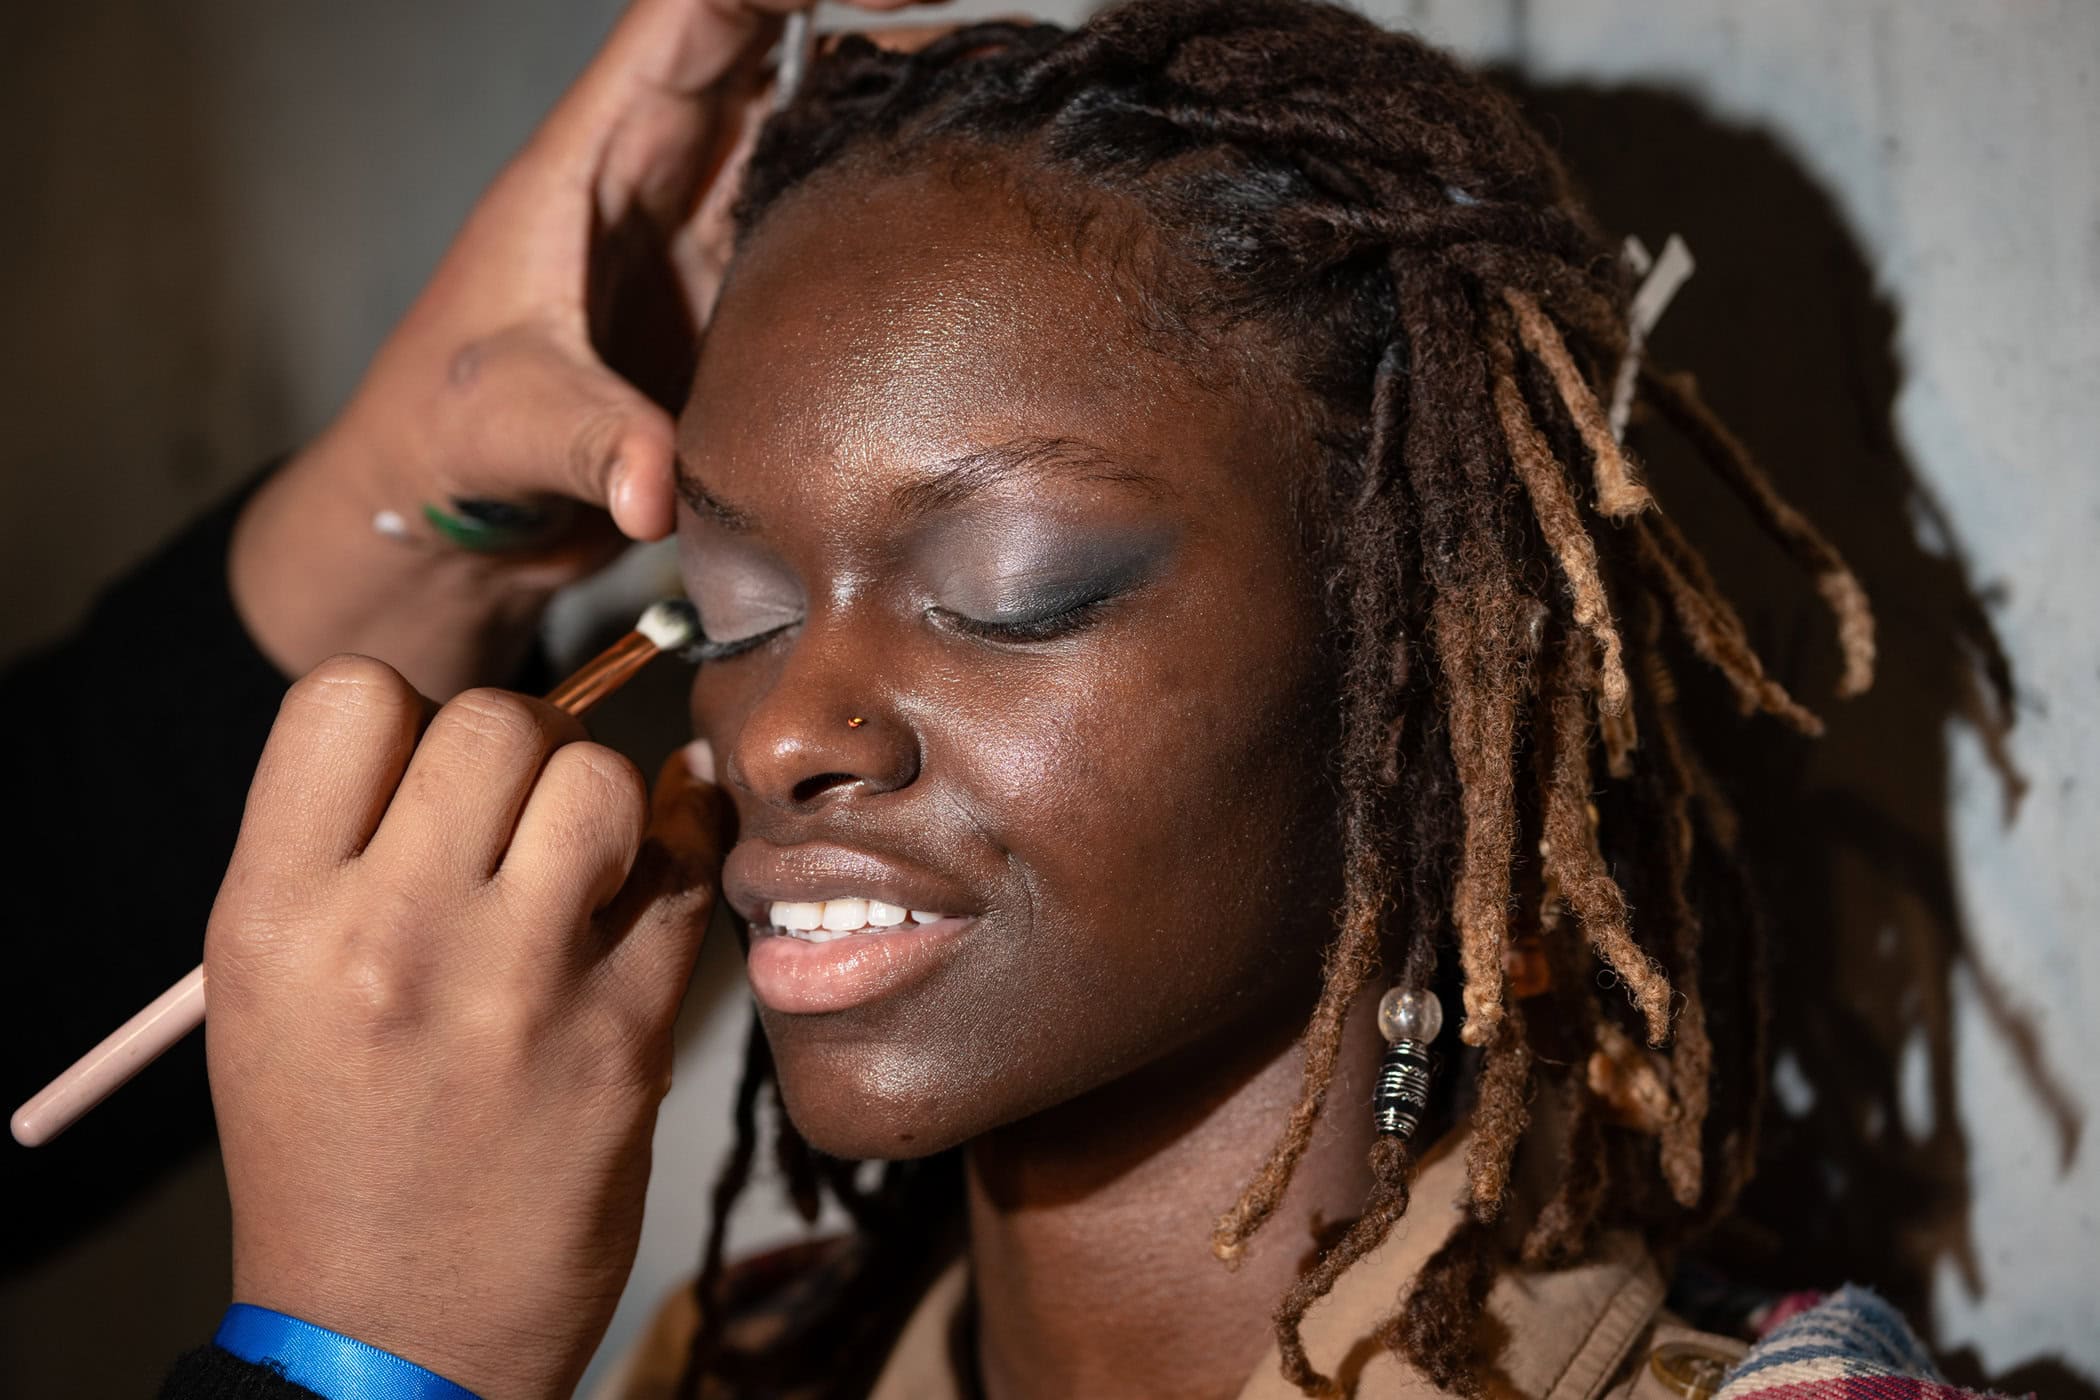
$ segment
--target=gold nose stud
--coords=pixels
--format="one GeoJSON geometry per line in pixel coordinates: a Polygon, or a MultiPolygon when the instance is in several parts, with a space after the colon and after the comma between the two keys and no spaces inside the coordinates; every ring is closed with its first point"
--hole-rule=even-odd
{"type": "Polygon", "coordinates": [[[864,717],[856,716],[848,719],[846,725],[850,728],[857,729],[863,726],[866,722],[864,717]]]}

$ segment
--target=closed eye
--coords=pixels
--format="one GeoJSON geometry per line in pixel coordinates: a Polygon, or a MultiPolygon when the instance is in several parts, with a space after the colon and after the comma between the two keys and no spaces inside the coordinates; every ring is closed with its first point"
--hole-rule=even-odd
{"type": "Polygon", "coordinates": [[[1051,613],[1015,619],[979,619],[945,608],[930,608],[927,613],[949,629],[983,640],[1013,644],[1023,644],[1051,641],[1073,634],[1092,624],[1110,597],[1085,598],[1051,613]]]}
{"type": "Polygon", "coordinates": [[[718,642],[704,638],[694,649],[695,659],[703,663],[727,660],[757,649],[799,624],[799,619],[739,639],[718,642]]]}

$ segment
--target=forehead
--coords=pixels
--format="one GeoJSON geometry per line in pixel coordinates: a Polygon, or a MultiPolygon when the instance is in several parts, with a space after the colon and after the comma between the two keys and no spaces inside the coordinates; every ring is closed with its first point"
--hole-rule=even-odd
{"type": "Polygon", "coordinates": [[[1130,284],[1132,269],[1110,220],[1052,217],[1009,176],[980,170],[964,176],[923,170],[875,177],[832,176],[784,198],[751,234],[733,266],[709,331],[681,432],[681,453],[717,487],[752,470],[807,471],[815,461],[881,464],[949,459],[990,441],[1063,436],[1084,439],[1191,487],[1249,487],[1274,474],[1279,435],[1264,404],[1221,388],[1182,356],[1167,354],[1130,284]]]}

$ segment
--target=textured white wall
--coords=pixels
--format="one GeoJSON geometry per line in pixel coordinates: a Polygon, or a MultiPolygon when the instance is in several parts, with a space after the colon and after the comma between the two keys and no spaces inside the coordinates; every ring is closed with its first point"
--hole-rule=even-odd
{"type": "MultiPolygon", "coordinates": [[[[2100,1098],[2100,952],[2086,935],[2100,901],[2094,849],[2096,627],[2100,403],[2100,7],[2078,2],[1971,5],[1949,0],[1769,0],[1751,7],[1720,0],[1415,0],[1378,12],[1538,83],[1661,90],[1720,122],[1763,131],[1830,202],[1894,317],[1896,447],[1953,523],[1952,546],[1921,520],[1926,555],[1960,549],[1970,575],[1995,589],[1991,619],[2011,658],[2020,696],[2009,756],[2030,786],[2010,820],[1992,754],[1969,726],[1942,737],[1951,803],[1940,817],[1958,927],[1991,985],[1953,963],[1952,1082],[1941,1094],[1923,1043],[1907,1062],[1896,1130],[1922,1143],[1956,1127],[1965,1136],[1971,1276],[1942,1263],[1933,1295],[1939,1338],[1999,1372],[2049,1356],[2100,1382],[2100,1341],[2091,1330],[2100,1244],[2100,1169],[2079,1130],[2100,1098]]],[[[530,5],[481,0],[336,6],[205,0],[170,9],[88,0],[70,7],[16,7],[0,24],[0,178],[11,192],[0,228],[0,401],[11,430],[0,443],[0,652],[64,626],[94,587],[257,460],[323,423],[432,263],[470,200],[610,23],[609,0],[530,5]]],[[[166,1247],[166,1222],[220,1209],[210,1174],[199,1172],[51,1270],[0,1291],[0,1390],[143,1393],[168,1353],[82,1352],[63,1339],[67,1304],[97,1295],[97,1262],[142,1249],[162,1287],[168,1336],[200,1335],[218,1309],[224,1261],[166,1247]]],[[[642,1262],[609,1344],[618,1347],[657,1296],[690,1269],[743,1024],[733,969],[714,956],[689,1020],[688,1047],[662,1130],[642,1262]]],[[[780,1210],[755,1206],[740,1222],[748,1245],[786,1230],[780,1210]]],[[[1716,265],[1711,248],[1702,283],[1755,285],[1756,269],[1716,265]]],[[[1904,599],[1881,600],[1901,627],[1904,599]]]]}

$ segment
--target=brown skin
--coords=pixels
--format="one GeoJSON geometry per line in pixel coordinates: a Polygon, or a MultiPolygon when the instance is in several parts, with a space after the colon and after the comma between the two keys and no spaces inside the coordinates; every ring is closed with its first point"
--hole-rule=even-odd
{"type": "MultiPolygon", "coordinates": [[[[1308,1224],[1352,1215],[1364,1196],[1368,1122],[1332,1113],[1278,1220],[1235,1273],[1209,1259],[1209,1227],[1251,1173],[1297,1094],[1296,1034],[1311,1007],[1338,874],[1327,770],[1333,750],[1333,683],[1316,570],[1290,512],[1309,453],[1271,406],[1201,379],[1132,324],[1113,268],[1070,244],[1002,180],[920,173],[798,191],[772,213],[732,268],[680,432],[688,584],[716,635],[779,626],[758,648],[702,669],[692,693],[696,732],[713,742],[741,822],[724,893],[747,917],[763,906],[739,875],[810,844],[857,849],[919,872],[975,923],[955,956],[896,996],[836,1013],[764,1015],[786,1102],[797,1125],[822,1151],[899,1158],[967,1144],[983,1375],[990,1395],[1203,1396],[1234,1394],[1267,1346],[1266,1320],[1309,1245],[1308,1224]],[[1116,576],[1118,590],[1072,630],[1038,640],[987,639],[954,618],[1003,619],[1015,579],[1046,554],[1116,576]],[[992,485],[928,506],[926,484],[963,453],[1053,436],[1092,443],[1106,464],[1024,465],[992,485]]],[[[1331,1103],[1365,1101],[1378,1042],[1364,1018],[1331,1103]]]]}

